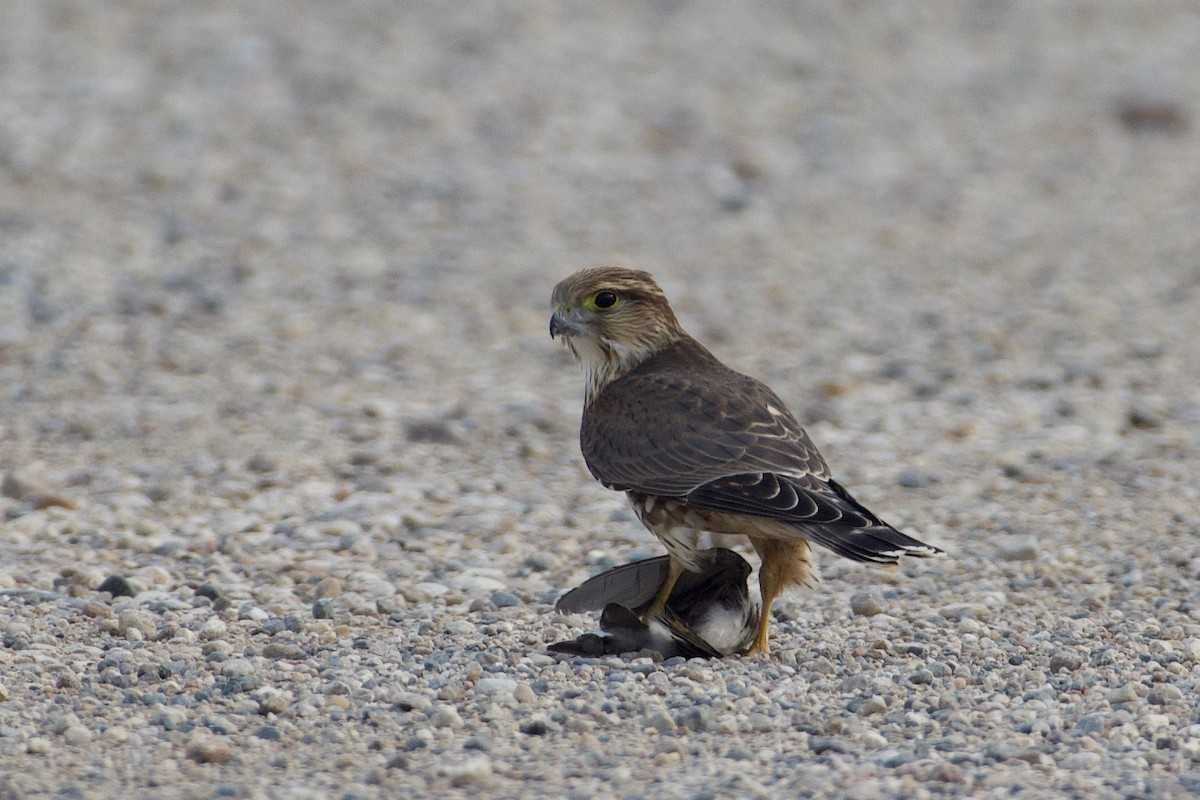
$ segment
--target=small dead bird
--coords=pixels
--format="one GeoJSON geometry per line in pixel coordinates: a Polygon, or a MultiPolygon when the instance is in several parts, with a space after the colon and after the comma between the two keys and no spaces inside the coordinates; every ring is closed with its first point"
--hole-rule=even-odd
{"type": "Polygon", "coordinates": [[[669,570],[667,555],[615,567],[590,579],[564,595],[555,606],[560,613],[579,613],[603,609],[600,620],[601,634],[586,633],[576,639],[549,645],[550,651],[576,655],[599,656],[653,649],[667,658],[675,656],[713,658],[744,652],[754,641],[761,609],[757,597],[751,597],[747,584],[752,568],[740,555],[723,547],[700,551],[702,572],[685,572],[676,583],[661,613],[647,614],[669,570]]]}

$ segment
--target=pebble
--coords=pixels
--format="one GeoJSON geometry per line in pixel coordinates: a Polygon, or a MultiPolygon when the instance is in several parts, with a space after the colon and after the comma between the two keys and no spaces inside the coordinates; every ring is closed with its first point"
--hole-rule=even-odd
{"type": "Polygon", "coordinates": [[[69,745],[76,746],[82,745],[92,740],[93,736],[92,731],[80,724],[73,724],[61,733],[65,743],[69,745]]]}
{"type": "Polygon", "coordinates": [[[1128,683],[1108,691],[1107,698],[1108,702],[1113,705],[1130,704],[1138,702],[1139,698],[1135,685],[1128,683]]]}
{"type": "Polygon", "coordinates": [[[115,597],[133,597],[137,595],[137,590],[125,577],[118,575],[114,575],[107,578],[96,587],[96,591],[101,592],[106,592],[115,597]]]}
{"type": "Polygon", "coordinates": [[[699,733],[707,731],[712,727],[713,720],[712,713],[706,708],[699,706],[693,706],[679,712],[675,719],[675,726],[694,732],[699,733]]]}
{"type": "Polygon", "coordinates": [[[258,713],[262,715],[271,714],[280,714],[287,710],[289,703],[287,697],[281,692],[274,692],[264,696],[259,699],[258,713]]]}
{"type": "Polygon", "coordinates": [[[303,648],[298,645],[287,642],[270,642],[263,647],[262,655],[266,658],[297,660],[303,660],[308,656],[308,652],[303,648]]]}
{"type": "Polygon", "coordinates": [[[667,733],[676,731],[676,723],[672,716],[662,707],[652,709],[646,716],[644,724],[649,727],[654,729],[661,733],[667,733]]]}
{"type": "Polygon", "coordinates": [[[485,783],[492,774],[492,767],[490,759],[485,755],[476,754],[447,764],[444,768],[452,786],[461,788],[485,783]]]}
{"type": "Polygon", "coordinates": [[[882,597],[876,593],[872,592],[860,592],[852,595],[850,599],[850,606],[852,613],[858,616],[870,617],[882,613],[883,609],[882,597]]]}
{"type": "Polygon", "coordinates": [[[153,639],[157,633],[157,622],[155,616],[146,611],[138,609],[129,609],[120,612],[118,616],[118,626],[121,633],[128,638],[135,638],[139,641],[146,639],[153,639]]]}
{"type": "MultiPolygon", "coordinates": [[[[394,697],[391,703],[403,711],[410,711],[412,710],[423,711],[431,707],[432,701],[423,695],[413,692],[401,692],[394,697]]],[[[490,692],[480,692],[487,695],[490,692]]],[[[476,689],[479,690],[477,685],[476,689]]]]}
{"type": "Polygon", "coordinates": [[[996,558],[1005,561],[1032,561],[1037,559],[1040,549],[1039,542],[1034,536],[1025,534],[1018,534],[1000,538],[996,544],[996,558]]]}
{"type": "Polygon", "coordinates": [[[428,602],[436,598],[446,595],[451,590],[446,585],[435,582],[421,582],[412,586],[412,592],[415,596],[409,599],[414,602],[428,602]]]}
{"type": "Polygon", "coordinates": [[[521,723],[519,727],[520,732],[527,735],[538,736],[544,736],[549,734],[555,726],[545,718],[540,716],[521,723]]]}
{"type": "Polygon", "coordinates": [[[494,591],[491,596],[491,601],[496,608],[507,608],[519,606],[523,603],[520,598],[513,594],[505,591],[494,591]]]}
{"type": "Polygon", "coordinates": [[[1070,672],[1077,670],[1082,666],[1083,660],[1079,655],[1073,652],[1060,650],[1055,652],[1051,657],[1049,662],[1049,666],[1051,673],[1057,673],[1064,670],[1070,672]]]}
{"type": "Polygon", "coordinates": [[[873,695],[865,700],[860,708],[859,713],[863,716],[869,716],[887,712],[887,704],[885,699],[878,695],[873,695]]]}
{"type": "Polygon", "coordinates": [[[210,738],[200,738],[191,741],[184,747],[184,755],[189,759],[201,764],[223,764],[229,761],[233,756],[233,751],[227,744],[210,738]]]}
{"type": "Polygon", "coordinates": [[[516,690],[518,686],[518,682],[514,679],[490,677],[481,679],[475,684],[475,692],[482,695],[489,696],[495,696],[505,694],[513,694],[516,690]]]}
{"type": "Polygon", "coordinates": [[[1102,758],[1098,753],[1084,751],[1070,754],[1058,761],[1058,765],[1063,769],[1085,771],[1092,771],[1097,769],[1101,766],[1102,758]]]}
{"type": "Polygon", "coordinates": [[[313,597],[317,600],[328,599],[336,597],[340,595],[344,592],[344,584],[339,578],[333,577],[327,577],[318,582],[313,589],[313,597]]]}
{"type": "Polygon", "coordinates": [[[227,627],[223,620],[217,617],[213,617],[206,620],[201,626],[198,632],[201,639],[210,640],[218,639],[225,636],[228,631],[227,627]]]}
{"type": "Polygon", "coordinates": [[[460,729],[463,725],[463,721],[456,708],[448,705],[440,705],[433,708],[429,718],[431,723],[435,726],[454,729],[460,729]]]}

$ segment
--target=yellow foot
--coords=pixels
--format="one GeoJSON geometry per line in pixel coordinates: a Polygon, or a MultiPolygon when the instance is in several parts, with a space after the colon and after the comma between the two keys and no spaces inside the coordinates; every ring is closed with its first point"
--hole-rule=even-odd
{"type": "Polygon", "coordinates": [[[769,654],[770,650],[768,639],[769,633],[770,612],[768,605],[763,611],[760,616],[755,639],[753,645],[745,652],[749,655],[758,654],[765,655],[769,654]]]}
{"type": "Polygon", "coordinates": [[[662,616],[670,596],[679,577],[684,572],[682,565],[671,559],[668,566],[668,573],[654,599],[643,615],[643,619],[652,619],[662,616]]]}

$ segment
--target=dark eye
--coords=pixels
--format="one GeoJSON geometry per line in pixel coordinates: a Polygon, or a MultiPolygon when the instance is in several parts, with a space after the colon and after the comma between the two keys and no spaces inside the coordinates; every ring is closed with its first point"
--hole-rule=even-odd
{"type": "Polygon", "coordinates": [[[593,300],[595,307],[599,309],[608,309],[613,307],[617,302],[617,298],[616,294],[610,291],[601,291],[596,294],[593,300]]]}

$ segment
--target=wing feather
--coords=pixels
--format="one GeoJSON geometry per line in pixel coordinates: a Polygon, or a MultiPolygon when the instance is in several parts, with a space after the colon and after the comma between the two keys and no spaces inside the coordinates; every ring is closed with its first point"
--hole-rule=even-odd
{"type": "Polygon", "coordinates": [[[694,340],[684,338],[645,361],[631,373],[608,384],[585,410],[581,430],[581,446],[590,472],[605,485],[614,489],[685,500],[691,508],[771,518],[797,525],[797,535],[815,541],[853,560],[895,563],[900,555],[932,555],[941,552],[891,528],[832,480],[827,465],[805,431],[776,394],[761,382],[727,368],[694,340]]]}
{"type": "Polygon", "coordinates": [[[808,436],[775,393],[755,379],[728,369],[694,340],[682,340],[644,362],[631,373],[609,384],[585,410],[581,432],[581,446],[591,474],[607,486],[659,496],[684,497],[697,487],[718,479],[749,472],[778,473],[803,478],[828,478],[828,468],[808,436]]]}

